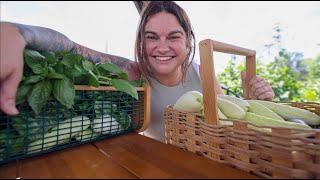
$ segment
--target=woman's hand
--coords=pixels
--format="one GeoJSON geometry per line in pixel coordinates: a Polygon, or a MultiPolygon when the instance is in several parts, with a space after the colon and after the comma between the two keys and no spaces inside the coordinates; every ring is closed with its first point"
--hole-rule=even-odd
{"type": "MultiPolygon", "coordinates": [[[[249,82],[250,88],[249,98],[254,99],[264,100],[268,100],[271,101],[274,97],[275,95],[273,90],[268,82],[264,79],[258,76],[254,76],[249,82]]],[[[245,90],[245,82],[246,74],[245,72],[241,72],[242,84],[243,89],[245,90]]],[[[245,92],[244,93],[245,95],[245,92]]]]}
{"type": "Polygon", "coordinates": [[[0,64],[1,62],[0,69],[0,110],[9,115],[15,115],[19,113],[16,107],[16,93],[20,82],[22,78],[23,70],[23,50],[26,45],[26,43],[24,39],[21,35],[16,27],[8,23],[1,23],[0,29],[1,35],[1,49],[0,64]]]}

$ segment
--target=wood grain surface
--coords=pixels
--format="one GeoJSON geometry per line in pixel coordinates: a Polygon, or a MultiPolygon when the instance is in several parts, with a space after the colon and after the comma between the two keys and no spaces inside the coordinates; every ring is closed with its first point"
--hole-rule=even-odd
{"type": "Polygon", "coordinates": [[[176,147],[162,143],[136,133],[129,133],[89,144],[82,145],[55,152],[40,156],[25,159],[5,164],[0,166],[0,179],[8,178],[13,179],[18,177],[23,178],[122,178],[126,179],[147,178],[239,178],[258,178],[246,172],[213,161],[189,152],[184,151],[176,147]]]}

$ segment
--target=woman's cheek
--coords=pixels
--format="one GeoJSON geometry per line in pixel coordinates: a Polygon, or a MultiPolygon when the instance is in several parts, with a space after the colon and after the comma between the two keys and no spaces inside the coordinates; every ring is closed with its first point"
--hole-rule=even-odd
{"type": "Polygon", "coordinates": [[[177,42],[173,44],[172,45],[173,49],[177,52],[176,53],[180,55],[181,53],[181,55],[183,54],[187,54],[187,46],[185,42],[183,41],[179,42],[177,42]]]}
{"type": "Polygon", "coordinates": [[[186,46],[182,45],[178,47],[176,47],[176,50],[175,50],[178,55],[182,58],[184,58],[182,59],[186,58],[188,51],[187,53],[187,49],[186,46]]]}
{"type": "Polygon", "coordinates": [[[147,55],[150,55],[152,51],[153,47],[152,43],[146,43],[146,49],[147,55]]]}

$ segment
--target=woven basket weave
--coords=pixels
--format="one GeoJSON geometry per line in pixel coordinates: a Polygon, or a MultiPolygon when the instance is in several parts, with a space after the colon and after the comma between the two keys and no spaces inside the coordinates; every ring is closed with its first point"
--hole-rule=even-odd
{"type": "MultiPolygon", "coordinates": [[[[166,108],[164,114],[166,142],[192,152],[216,161],[230,165],[248,172],[250,172],[264,178],[320,178],[320,130],[316,129],[306,130],[285,128],[259,127],[244,121],[230,119],[219,125],[216,110],[215,93],[208,93],[207,85],[210,84],[205,79],[203,73],[206,67],[202,66],[207,62],[202,59],[213,59],[213,57],[204,57],[203,52],[200,45],[202,75],[203,83],[205,112],[204,117],[198,114],[184,112],[173,109],[171,105],[166,108]],[[211,99],[207,100],[208,95],[211,99]]],[[[200,42],[206,45],[211,44],[211,50],[206,52],[212,53],[214,49],[221,52],[240,54],[245,55],[251,52],[248,50],[210,40],[200,42]]],[[[320,104],[314,103],[302,103],[280,102],[282,103],[308,110],[320,115],[320,104]]],[[[255,70],[255,66],[251,64],[251,71],[247,61],[247,71],[253,75],[255,70]]],[[[213,69],[213,64],[207,68],[213,69]]],[[[252,60],[252,56],[246,59],[252,60]]],[[[215,72],[209,71],[209,74],[215,72]]]]}
{"type": "MultiPolygon", "coordinates": [[[[320,178],[320,130],[296,130],[285,128],[270,128],[273,133],[268,133],[262,130],[267,128],[258,127],[243,121],[230,120],[231,125],[214,125],[205,123],[203,117],[195,114],[178,111],[169,106],[165,111],[164,115],[166,134],[166,142],[184,149],[198,154],[222,163],[230,164],[240,169],[251,172],[265,178],[320,178]],[[253,126],[257,128],[249,128],[253,126]]],[[[320,106],[315,106],[316,111],[320,116],[320,106]]]]}

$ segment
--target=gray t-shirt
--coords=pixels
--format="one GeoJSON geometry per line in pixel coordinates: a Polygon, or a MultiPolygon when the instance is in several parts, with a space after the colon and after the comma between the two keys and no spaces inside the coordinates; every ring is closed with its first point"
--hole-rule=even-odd
{"type": "Polygon", "coordinates": [[[179,85],[170,87],[163,85],[156,80],[151,78],[152,87],[151,96],[151,117],[149,126],[143,133],[144,135],[159,141],[165,142],[165,132],[163,116],[164,111],[167,106],[175,103],[181,95],[182,95],[186,92],[195,90],[201,92],[202,92],[201,82],[199,76],[199,65],[193,63],[189,68],[187,72],[185,84],[180,83],[179,85]]]}

